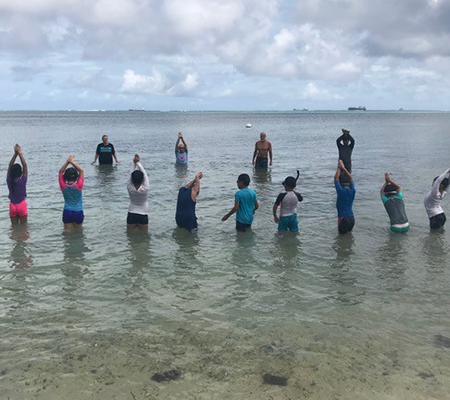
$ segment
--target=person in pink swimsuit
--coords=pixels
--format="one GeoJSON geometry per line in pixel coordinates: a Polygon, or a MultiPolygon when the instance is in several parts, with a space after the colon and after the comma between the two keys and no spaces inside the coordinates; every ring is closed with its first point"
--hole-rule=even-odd
{"type": "Polygon", "coordinates": [[[9,164],[7,175],[7,184],[9,191],[10,206],[9,204],[10,216],[12,225],[23,224],[27,223],[27,217],[28,213],[26,199],[26,187],[28,172],[27,163],[22,153],[21,148],[17,143],[14,147],[14,154],[9,164]],[[18,156],[22,165],[15,163],[18,156]]]}

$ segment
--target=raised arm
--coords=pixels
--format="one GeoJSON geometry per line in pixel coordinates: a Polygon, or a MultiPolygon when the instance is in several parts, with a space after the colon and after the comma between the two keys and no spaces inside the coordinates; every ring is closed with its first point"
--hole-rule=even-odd
{"type": "Polygon", "coordinates": [[[394,181],[393,181],[388,173],[386,173],[385,176],[386,184],[390,184],[394,186],[397,192],[401,192],[401,187],[394,181]]]}
{"type": "Polygon", "coordinates": [[[345,167],[345,166],[342,160],[339,160],[339,167],[342,172],[350,179],[350,183],[352,181],[352,177],[351,175],[345,167]]]}
{"type": "Polygon", "coordinates": [[[27,163],[24,156],[20,150],[19,155],[20,160],[22,164],[22,170],[23,168],[22,176],[27,177],[28,175],[28,170],[27,163]]]}
{"type": "Polygon", "coordinates": [[[142,185],[145,189],[149,189],[149,181],[148,176],[145,169],[143,167],[139,160],[138,162],[135,163],[136,168],[140,170],[143,174],[144,178],[142,185]]]}
{"type": "Polygon", "coordinates": [[[59,171],[59,174],[64,174],[65,171],[69,164],[69,162],[67,159],[62,166],[59,171]]]}
{"type": "Polygon", "coordinates": [[[436,195],[438,194],[440,185],[445,178],[449,178],[450,173],[450,169],[448,169],[442,173],[434,182],[432,188],[432,192],[435,196],[436,195]]]}
{"type": "Polygon", "coordinates": [[[349,134],[348,133],[349,142],[349,146],[352,150],[353,149],[355,142],[354,138],[349,134]]]}
{"type": "Polygon", "coordinates": [[[198,195],[200,191],[200,180],[202,179],[203,175],[202,171],[201,173],[200,171],[195,177],[190,186],[194,185],[191,192],[191,200],[195,202],[198,195]]]}
{"type": "Polygon", "coordinates": [[[80,178],[84,178],[84,169],[75,162],[75,157],[74,155],[70,155],[67,161],[69,163],[78,171],[79,175],[80,178]]]}
{"type": "Polygon", "coordinates": [[[187,144],[187,143],[182,135],[181,138],[180,138],[185,147],[186,151],[188,149],[187,144]]]}
{"type": "Polygon", "coordinates": [[[9,164],[7,172],[7,176],[11,175],[10,174],[11,169],[15,162],[18,155],[16,152],[11,159],[9,164]]]}
{"type": "Polygon", "coordinates": [[[334,178],[334,182],[339,181],[340,175],[341,173],[341,169],[339,167],[339,165],[335,173],[334,178]]]}

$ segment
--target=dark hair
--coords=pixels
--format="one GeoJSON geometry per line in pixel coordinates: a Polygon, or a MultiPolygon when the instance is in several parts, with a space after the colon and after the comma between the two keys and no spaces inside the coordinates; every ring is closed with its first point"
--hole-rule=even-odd
{"type": "Polygon", "coordinates": [[[11,167],[10,174],[10,180],[11,190],[13,191],[15,187],[15,181],[22,176],[22,169],[21,165],[16,163],[11,167]]]}
{"type": "Polygon", "coordinates": [[[288,176],[284,181],[282,184],[286,187],[292,189],[294,189],[296,186],[300,173],[298,169],[297,171],[297,175],[295,178],[292,176],[288,176]]]}
{"type": "Polygon", "coordinates": [[[339,179],[340,182],[342,186],[346,185],[350,186],[351,182],[351,180],[347,175],[341,174],[339,178],[339,179]]]}
{"type": "Polygon", "coordinates": [[[67,183],[67,181],[74,182],[78,179],[79,175],[78,171],[75,168],[71,167],[69,168],[67,168],[64,173],[64,179],[67,183]]]}
{"type": "Polygon", "coordinates": [[[102,136],[102,141],[104,137],[108,137],[109,136],[105,134],[102,136]]]}
{"type": "Polygon", "coordinates": [[[133,185],[141,185],[143,181],[144,177],[144,176],[143,172],[139,170],[132,171],[131,178],[133,185]]]}
{"type": "Polygon", "coordinates": [[[250,182],[250,178],[248,174],[240,174],[237,181],[240,182],[246,186],[249,186],[250,182]]]}
{"type": "Polygon", "coordinates": [[[387,194],[396,194],[397,190],[395,186],[391,184],[387,184],[384,189],[384,193],[387,194]]]}
{"type": "MultiPolygon", "coordinates": [[[[440,184],[441,185],[442,185],[444,189],[448,189],[447,188],[449,185],[449,180],[448,178],[444,178],[440,184]]],[[[434,185],[435,181],[440,177],[438,176],[433,179],[433,183],[434,185]]]]}

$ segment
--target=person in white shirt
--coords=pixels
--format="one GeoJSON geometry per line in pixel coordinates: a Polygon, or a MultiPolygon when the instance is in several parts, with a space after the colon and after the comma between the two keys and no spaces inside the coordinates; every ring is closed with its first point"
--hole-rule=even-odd
{"type": "Polygon", "coordinates": [[[129,173],[129,176],[127,184],[127,188],[130,200],[129,208],[128,209],[127,223],[128,231],[135,228],[148,229],[148,202],[149,180],[146,172],[140,162],[140,155],[135,154],[129,173]]]}
{"type": "Polygon", "coordinates": [[[424,202],[425,208],[429,218],[430,222],[430,229],[438,229],[443,227],[446,221],[446,217],[441,205],[443,200],[446,195],[446,190],[449,184],[450,173],[450,169],[448,169],[439,176],[433,180],[433,184],[431,190],[425,195],[424,202]]]}

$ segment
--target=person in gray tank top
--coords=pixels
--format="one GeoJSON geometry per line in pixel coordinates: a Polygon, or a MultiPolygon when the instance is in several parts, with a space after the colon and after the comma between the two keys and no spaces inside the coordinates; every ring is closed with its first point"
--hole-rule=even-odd
{"type": "Polygon", "coordinates": [[[402,190],[400,186],[391,179],[389,174],[385,173],[385,182],[380,191],[381,199],[388,214],[390,220],[391,228],[390,226],[391,231],[403,233],[409,231],[409,224],[405,209],[402,190]]]}

